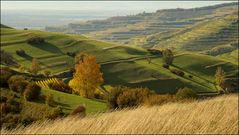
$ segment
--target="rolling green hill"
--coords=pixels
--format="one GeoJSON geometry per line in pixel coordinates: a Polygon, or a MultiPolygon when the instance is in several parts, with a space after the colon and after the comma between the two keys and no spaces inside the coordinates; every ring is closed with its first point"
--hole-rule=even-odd
{"type": "Polygon", "coordinates": [[[180,77],[172,73],[168,70],[162,67],[163,63],[161,57],[152,55],[145,50],[137,47],[123,45],[104,42],[94,40],[78,35],[70,35],[33,30],[20,30],[4,28],[1,28],[1,49],[11,53],[18,63],[26,67],[30,66],[33,57],[39,59],[42,65],[43,71],[47,69],[51,70],[53,74],[56,74],[64,71],[68,71],[70,67],[73,67],[74,59],[73,57],[67,55],[67,52],[82,53],[86,53],[94,55],[97,57],[97,62],[101,65],[101,69],[105,80],[105,85],[126,85],[134,87],[147,87],[160,93],[175,93],[178,88],[189,87],[199,92],[216,91],[213,81],[213,79],[216,68],[209,68],[209,70],[204,68],[205,66],[220,65],[220,63],[226,63],[222,68],[227,72],[228,76],[237,72],[237,66],[229,62],[226,62],[221,59],[205,56],[207,55],[200,55],[186,54],[182,55],[178,54],[175,58],[175,62],[172,68],[175,68],[185,72],[185,76],[180,77]],[[33,45],[27,43],[27,39],[33,35],[41,37],[45,39],[44,43],[33,45]],[[26,56],[22,57],[16,54],[16,51],[21,49],[25,50],[26,56]],[[148,63],[148,58],[151,58],[152,63],[148,63]],[[202,66],[202,68],[194,68],[194,67],[202,66]],[[190,74],[193,78],[188,77],[190,74]],[[187,61],[189,60],[193,60],[193,62],[187,61]]]}

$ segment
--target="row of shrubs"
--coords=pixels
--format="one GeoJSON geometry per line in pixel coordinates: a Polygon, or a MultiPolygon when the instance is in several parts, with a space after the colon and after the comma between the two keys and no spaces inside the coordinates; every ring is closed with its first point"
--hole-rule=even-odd
{"type": "Polygon", "coordinates": [[[23,95],[25,99],[25,100],[30,101],[35,100],[33,99],[38,99],[40,95],[41,89],[42,88],[33,82],[30,82],[27,80],[22,76],[18,75],[13,75],[15,76],[11,76],[8,80],[8,84],[10,89],[23,95]]]}
{"type": "Polygon", "coordinates": [[[156,93],[146,88],[131,88],[123,86],[117,86],[119,87],[114,87],[110,92],[108,96],[108,102],[109,106],[111,109],[120,108],[132,107],[136,106],[147,105],[160,105],[165,103],[183,101],[190,99],[196,99],[197,97],[197,93],[192,90],[188,88],[183,88],[178,90],[176,94],[177,95],[171,95],[167,94],[163,95],[156,94],[156,93]]]}

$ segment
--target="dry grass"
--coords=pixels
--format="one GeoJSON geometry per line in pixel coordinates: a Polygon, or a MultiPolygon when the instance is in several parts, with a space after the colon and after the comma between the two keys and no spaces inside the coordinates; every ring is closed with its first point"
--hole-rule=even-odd
{"type": "Polygon", "coordinates": [[[62,120],[50,121],[46,121],[43,123],[38,124],[34,124],[24,129],[18,129],[14,131],[1,131],[2,134],[6,133],[19,134],[60,134],[64,133],[71,134],[117,134],[163,134],[167,133],[176,134],[206,134],[237,134],[238,130],[238,95],[227,95],[212,99],[198,102],[198,101],[191,103],[177,103],[167,104],[162,106],[146,107],[142,107],[137,109],[131,110],[125,110],[104,114],[99,114],[96,116],[87,117],[82,119],[76,117],[72,117],[66,118],[62,120]]]}

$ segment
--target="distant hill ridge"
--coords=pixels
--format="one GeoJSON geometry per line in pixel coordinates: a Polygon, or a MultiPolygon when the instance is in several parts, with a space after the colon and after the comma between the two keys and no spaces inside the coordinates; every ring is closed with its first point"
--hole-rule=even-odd
{"type": "MultiPolygon", "coordinates": [[[[199,22],[207,20],[214,19],[215,17],[219,17],[230,14],[234,12],[238,11],[238,2],[234,2],[232,3],[228,3],[211,6],[197,8],[187,9],[180,9],[182,8],[174,9],[167,9],[159,10],[153,13],[140,13],[135,15],[121,16],[112,17],[105,20],[95,20],[84,22],[75,23],[71,23],[66,27],[47,27],[46,30],[49,31],[56,31],[61,32],[81,34],[85,34],[91,37],[98,39],[110,41],[114,41],[123,43],[128,44],[142,45],[141,41],[140,41],[142,37],[147,36],[153,34],[158,34],[168,32],[166,33],[171,33],[193,25],[199,22]],[[138,40],[133,39],[135,38],[138,39],[138,40]]],[[[146,43],[150,42],[155,43],[151,40],[146,43]]]]}
{"type": "Polygon", "coordinates": [[[3,24],[0,24],[0,28],[12,28],[3,24]]]}

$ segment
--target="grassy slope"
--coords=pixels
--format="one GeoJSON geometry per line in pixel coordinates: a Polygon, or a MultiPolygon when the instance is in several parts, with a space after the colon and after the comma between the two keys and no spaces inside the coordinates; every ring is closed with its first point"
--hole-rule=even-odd
{"type": "Polygon", "coordinates": [[[142,107],[137,109],[131,110],[125,110],[104,114],[98,116],[92,117],[88,117],[81,119],[76,117],[72,117],[61,120],[57,120],[49,123],[49,121],[42,123],[34,124],[24,129],[19,129],[11,131],[6,131],[2,130],[1,133],[11,134],[30,134],[28,133],[35,134],[33,133],[42,134],[57,134],[61,133],[70,134],[238,134],[238,95],[226,95],[219,97],[215,98],[198,102],[197,101],[189,103],[179,103],[167,104],[162,106],[146,107],[142,107]]]}
{"type": "Polygon", "coordinates": [[[61,107],[62,105],[63,110],[68,113],[70,112],[78,106],[80,105],[84,105],[86,108],[86,113],[93,113],[102,112],[106,111],[107,107],[106,103],[102,101],[93,100],[85,98],[72,94],[65,93],[49,89],[42,89],[42,93],[45,95],[53,94],[54,95],[54,99],[61,107]]]}
{"type": "MultiPolygon", "coordinates": [[[[214,91],[215,89],[213,83],[207,83],[207,78],[201,76],[197,70],[193,68],[184,67],[184,59],[180,60],[175,59],[176,65],[174,68],[182,67],[190,71],[190,72],[186,73],[185,77],[178,77],[162,67],[163,62],[161,58],[152,58],[152,64],[148,64],[147,60],[145,59],[148,54],[145,50],[139,48],[119,45],[92,40],[78,35],[69,35],[31,30],[21,30],[7,29],[1,28],[1,48],[12,53],[19,63],[29,67],[32,57],[37,57],[44,66],[48,66],[53,73],[57,73],[66,70],[70,67],[67,65],[73,66],[74,59],[66,54],[66,52],[85,52],[91,54],[96,55],[98,63],[100,63],[104,74],[105,84],[114,85],[125,85],[141,87],[148,87],[161,93],[174,93],[179,88],[187,86],[199,91],[214,91]],[[33,34],[46,38],[46,43],[39,45],[35,45],[35,46],[27,44],[25,40],[26,40],[28,36],[33,34]],[[14,52],[19,49],[24,49],[29,56],[25,58],[20,57],[14,52]],[[192,73],[198,74],[192,79],[187,76],[192,73]],[[156,74],[157,77],[151,77],[156,74]]],[[[202,56],[194,59],[200,64],[201,58],[205,57],[204,61],[208,61],[205,55],[200,55],[202,56]]],[[[214,59],[207,62],[217,63],[222,60],[214,59]]],[[[233,71],[238,68],[235,66],[233,66],[229,69],[233,71]]],[[[213,78],[213,74],[209,74],[207,77],[213,78]]],[[[193,54],[186,59],[194,58],[193,54]]],[[[197,63],[186,63],[192,66],[197,63]]]]}
{"type": "Polygon", "coordinates": [[[74,60],[74,59],[66,54],[66,52],[76,52],[74,51],[84,52],[96,55],[98,59],[98,62],[102,62],[106,61],[115,60],[126,58],[135,57],[139,55],[146,54],[146,52],[141,50],[126,48],[118,48],[113,50],[111,49],[105,50],[103,49],[113,45],[114,44],[88,39],[82,36],[76,35],[68,35],[56,33],[42,32],[44,31],[22,30],[9,29],[1,28],[1,48],[13,54],[17,61],[26,66],[30,64],[32,57],[38,58],[43,65],[50,67],[51,71],[55,73],[62,71],[67,70],[67,65],[72,65],[74,60]],[[46,39],[46,43],[39,45],[30,45],[26,43],[26,39],[31,35],[37,35],[46,39]],[[19,49],[23,49],[30,56],[24,58],[17,56],[15,51],[19,49]],[[124,52],[128,51],[127,54],[124,52]]]}

